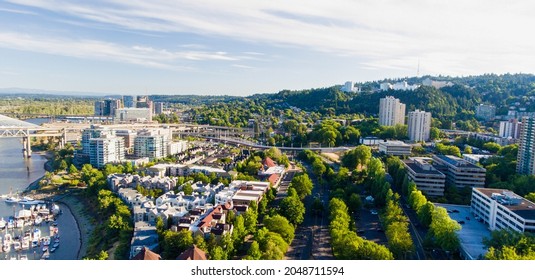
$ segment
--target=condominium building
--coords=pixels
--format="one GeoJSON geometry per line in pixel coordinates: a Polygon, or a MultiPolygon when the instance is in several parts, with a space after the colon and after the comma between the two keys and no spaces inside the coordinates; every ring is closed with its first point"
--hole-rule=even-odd
{"type": "Polygon", "coordinates": [[[162,114],[164,110],[164,103],[162,102],[154,102],[153,105],[153,113],[156,114],[162,114]]]}
{"type": "Polygon", "coordinates": [[[116,130],[115,133],[116,136],[121,137],[124,139],[125,149],[129,150],[133,149],[136,136],[137,135],[135,131],[126,129],[122,129],[124,130],[116,130]]]}
{"type": "Polygon", "coordinates": [[[134,153],[136,157],[148,157],[151,159],[156,159],[165,157],[167,155],[168,139],[166,135],[139,135],[135,138],[134,145],[134,153]]]}
{"type": "Polygon", "coordinates": [[[519,232],[535,232],[535,203],[521,197],[513,192],[501,189],[477,188],[472,188],[471,212],[476,215],[476,219],[482,219],[483,222],[488,225],[490,230],[510,229],[519,232]]]}
{"type": "Polygon", "coordinates": [[[401,141],[382,141],[384,142],[379,142],[379,152],[389,155],[404,156],[404,155],[408,156],[411,154],[411,150],[412,146],[405,143],[401,141]]]}
{"type": "Polygon", "coordinates": [[[520,136],[520,132],[522,123],[520,121],[519,123],[517,119],[509,119],[511,120],[504,121],[500,121],[499,132],[499,136],[505,138],[509,138],[518,139],[520,136]]]}
{"type": "Polygon", "coordinates": [[[410,140],[417,142],[424,141],[428,141],[430,137],[431,120],[431,114],[432,113],[418,110],[416,110],[408,113],[408,135],[410,140]]]}
{"type": "Polygon", "coordinates": [[[84,129],[82,133],[82,138],[81,142],[82,146],[82,150],[80,152],[81,154],[88,155],[90,154],[90,139],[94,138],[98,138],[102,137],[106,135],[110,135],[113,136],[115,131],[105,128],[99,126],[91,125],[89,129],[84,129]]]}
{"type": "Polygon", "coordinates": [[[405,110],[406,106],[397,99],[391,96],[387,96],[380,99],[379,110],[379,125],[386,126],[394,126],[397,124],[404,124],[405,114],[405,110]]]}
{"type": "Polygon", "coordinates": [[[134,96],[123,96],[123,103],[125,108],[131,108],[136,107],[135,99],[134,96]]]}
{"type": "Polygon", "coordinates": [[[125,153],[124,146],[124,142],[123,138],[118,137],[111,135],[104,135],[98,138],[91,138],[89,141],[89,156],[91,165],[92,165],[98,168],[104,167],[103,166],[108,163],[117,163],[123,161],[125,153]]]}
{"type": "Polygon", "coordinates": [[[446,176],[442,173],[435,169],[430,162],[432,158],[410,158],[402,161],[407,171],[408,179],[416,184],[417,189],[422,191],[426,196],[444,196],[445,182],[446,176]]]}
{"type": "Polygon", "coordinates": [[[483,188],[485,183],[486,169],[482,167],[473,164],[467,161],[457,157],[449,155],[435,155],[433,158],[433,165],[437,170],[446,175],[446,183],[453,186],[460,187],[472,187],[470,188],[478,187],[483,188]]]}
{"type": "Polygon", "coordinates": [[[517,173],[522,174],[528,174],[535,175],[535,117],[524,117],[522,120],[522,128],[520,133],[518,154],[517,159],[517,173]]]}

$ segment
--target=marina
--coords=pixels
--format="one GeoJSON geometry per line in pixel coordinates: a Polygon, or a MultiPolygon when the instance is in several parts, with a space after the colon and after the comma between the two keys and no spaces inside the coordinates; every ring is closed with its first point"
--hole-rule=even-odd
{"type": "MultiPolygon", "coordinates": [[[[2,244],[1,248],[0,257],[5,260],[44,259],[50,259],[50,254],[58,250],[60,242],[60,235],[59,226],[56,221],[62,212],[57,204],[32,204],[29,207],[19,201],[18,206],[13,206],[14,216],[7,217],[8,222],[5,222],[6,218],[0,218],[0,239],[2,244]]],[[[12,203],[12,201],[5,201],[5,203],[12,203]]]]}

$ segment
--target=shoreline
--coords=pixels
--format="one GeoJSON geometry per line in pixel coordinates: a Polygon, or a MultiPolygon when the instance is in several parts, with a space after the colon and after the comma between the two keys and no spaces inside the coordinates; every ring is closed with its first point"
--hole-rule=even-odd
{"type": "Polygon", "coordinates": [[[68,208],[74,219],[78,230],[79,234],[80,245],[77,254],[77,259],[80,260],[87,254],[88,244],[89,246],[89,240],[93,227],[90,223],[89,220],[83,212],[83,207],[79,199],[71,194],[62,197],[55,201],[58,203],[60,203],[68,208]]]}

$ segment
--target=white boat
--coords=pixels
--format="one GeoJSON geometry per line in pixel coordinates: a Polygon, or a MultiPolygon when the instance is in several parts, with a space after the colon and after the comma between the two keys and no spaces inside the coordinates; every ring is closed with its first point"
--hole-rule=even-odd
{"type": "Polygon", "coordinates": [[[55,243],[54,243],[52,247],[55,248],[59,247],[60,244],[59,241],[55,243]]]}
{"type": "Polygon", "coordinates": [[[44,246],[42,249],[43,252],[47,252],[48,250],[48,246],[44,246]]]}
{"type": "Polygon", "coordinates": [[[8,221],[7,228],[9,229],[13,229],[15,225],[14,221],[11,219],[8,221]]]}
{"type": "Polygon", "coordinates": [[[16,256],[12,256],[11,255],[10,260],[17,260],[16,256]]]}
{"type": "Polygon", "coordinates": [[[20,250],[22,250],[21,242],[17,241],[13,242],[14,249],[17,251],[20,250]]]}
{"type": "Polygon", "coordinates": [[[18,203],[20,200],[20,198],[12,196],[10,196],[8,197],[4,200],[6,203],[18,203]]]}
{"type": "Polygon", "coordinates": [[[21,255],[20,258],[20,260],[28,260],[28,259],[27,255],[21,255]]]}
{"type": "Polygon", "coordinates": [[[15,223],[15,227],[17,228],[21,228],[25,225],[25,221],[21,219],[17,220],[15,223]]]}
{"type": "Polygon", "coordinates": [[[12,236],[10,235],[12,234],[6,233],[4,236],[4,242],[2,243],[7,244],[11,245],[11,244],[13,240],[12,236]]]}
{"type": "Polygon", "coordinates": [[[50,253],[54,253],[57,249],[57,247],[54,247],[50,249],[50,253]]]}
{"type": "Polygon", "coordinates": [[[3,252],[10,252],[11,248],[11,244],[8,244],[4,243],[2,247],[3,252]]]}
{"type": "Polygon", "coordinates": [[[3,216],[0,220],[0,229],[2,229],[6,227],[7,223],[4,219],[3,216]]]}
{"type": "Polygon", "coordinates": [[[25,238],[24,238],[21,244],[22,250],[26,250],[29,249],[30,245],[30,240],[25,238]]]}
{"type": "Polygon", "coordinates": [[[45,202],[41,200],[35,200],[32,198],[26,196],[24,197],[18,201],[19,204],[26,205],[37,205],[42,204],[45,202]]]}
{"type": "Polygon", "coordinates": [[[48,237],[44,237],[43,240],[43,245],[46,246],[50,245],[50,238],[48,237]]]}
{"type": "Polygon", "coordinates": [[[37,216],[34,221],[34,225],[38,226],[42,223],[43,219],[42,220],[41,216],[37,216]]]}

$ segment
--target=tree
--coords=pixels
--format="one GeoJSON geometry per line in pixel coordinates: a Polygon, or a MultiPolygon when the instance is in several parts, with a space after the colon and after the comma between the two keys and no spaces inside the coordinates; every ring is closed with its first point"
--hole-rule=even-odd
{"type": "Polygon", "coordinates": [[[246,227],[247,232],[252,233],[256,232],[256,228],[258,220],[258,216],[257,212],[256,212],[250,208],[243,214],[245,229],[246,227]]]}
{"type": "Polygon", "coordinates": [[[223,249],[219,246],[215,246],[210,252],[209,255],[211,260],[224,260],[226,259],[226,255],[223,249]]]}
{"type": "Polygon", "coordinates": [[[78,170],[72,163],[69,168],[69,174],[70,174],[72,175],[77,173],[78,171],[78,170]]]}
{"type": "Polygon", "coordinates": [[[232,233],[234,241],[235,246],[233,247],[238,247],[243,241],[244,238],[247,233],[245,226],[245,220],[243,216],[244,215],[241,215],[237,216],[233,224],[233,231],[232,233]]]}
{"type": "Polygon", "coordinates": [[[246,259],[251,260],[260,260],[262,256],[262,251],[261,253],[259,245],[257,241],[253,241],[248,251],[247,250],[247,255],[246,259]]]}
{"type": "Polygon", "coordinates": [[[183,187],[183,188],[182,192],[183,191],[185,195],[192,195],[193,191],[193,189],[191,185],[192,184],[186,183],[183,187]]]}
{"type": "Polygon", "coordinates": [[[280,214],[285,217],[296,227],[303,222],[304,218],[305,208],[304,204],[300,200],[294,188],[289,188],[287,197],[282,200],[280,204],[280,214]]]}
{"type": "Polygon", "coordinates": [[[468,146],[465,146],[464,150],[464,154],[472,154],[473,152],[471,147],[467,145],[468,146]]]}
{"type": "Polygon", "coordinates": [[[108,251],[101,250],[96,259],[99,260],[108,260],[109,256],[107,252],[108,251]]]}
{"type": "Polygon", "coordinates": [[[434,204],[432,202],[428,202],[419,208],[417,212],[418,216],[418,219],[422,225],[423,226],[427,228],[428,227],[429,227],[432,221],[432,213],[434,212],[435,208],[434,204]]]}
{"type": "Polygon", "coordinates": [[[316,158],[313,162],[312,165],[312,169],[315,175],[319,177],[320,177],[325,173],[326,169],[326,168],[323,162],[320,158],[316,158]]]}
{"type": "Polygon", "coordinates": [[[498,153],[501,148],[502,147],[498,144],[494,142],[488,142],[483,145],[483,149],[487,150],[493,153],[498,153]]]}
{"type": "Polygon", "coordinates": [[[352,193],[349,198],[348,201],[348,207],[351,212],[354,213],[358,212],[362,207],[362,202],[361,198],[358,194],[354,193],[352,193]]]}
{"type": "Polygon", "coordinates": [[[389,248],[397,259],[404,257],[406,253],[413,250],[413,244],[411,236],[408,230],[408,223],[404,221],[395,221],[388,226],[385,232],[388,240],[389,248]]]}
{"type": "Polygon", "coordinates": [[[293,177],[292,181],[290,183],[289,188],[293,188],[296,192],[300,200],[309,195],[312,193],[313,185],[312,181],[306,173],[302,173],[293,177]]]}
{"type": "Polygon", "coordinates": [[[293,240],[294,236],[295,229],[294,228],[289,222],[286,218],[280,215],[275,215],[271,217],[267,216],[264,220],[264,224],[267,229],[272,232],[278,233],[288,244],[293,240]]]}
{"type": "Polygon", "coordinates": [[[534,192],[527,194],[525,197],[526,199],[532,201],[530,202],[535,202],[535,192],[534,192]]]}
{"type": "Polygon", "coordinates": [[[177,256],[193,244],[193,239],[191,231],[187,230],[183,230],[179,232],[174,232],[169,230],[164,232],[162,245],[163,253],[162,257],[165,259],[176,259],[177,256]]]}
{"type": "Polygon", "coordinates": [[[454,251],[458,249],[460,245],[460,242],[456,232],[460,230],[461,226],[454,220],[451,219],[448,214],[446,209],[442,207],[435,207],[432,216],[432,220],[429,233],[433,237],[435,242],[438,246],[444,250],[449,251],[454,251]]]}
{"type": "Polygon", "coordinates": [[[436,127],[431,127],[430,132],[430,138],[431,140],[435,140],[440,138],[440,130],[436,127]]]}
{"type": "Polygon", "coordinates": [[[412,192],[411,191],[408,202],[412,209],[413,209],[416,211],[418,211],[421,207],[427,203],[427,199],[426,198],[422,193],[421,191],[417,190],[412,192]]]}
{"type": "Polygon", "coordinates": [[[68,166],[66,161],[65,160],[61,160],[60,164],[59,165],[59,169],[63,171],[65,171],[66,170],[68,166]]]}

